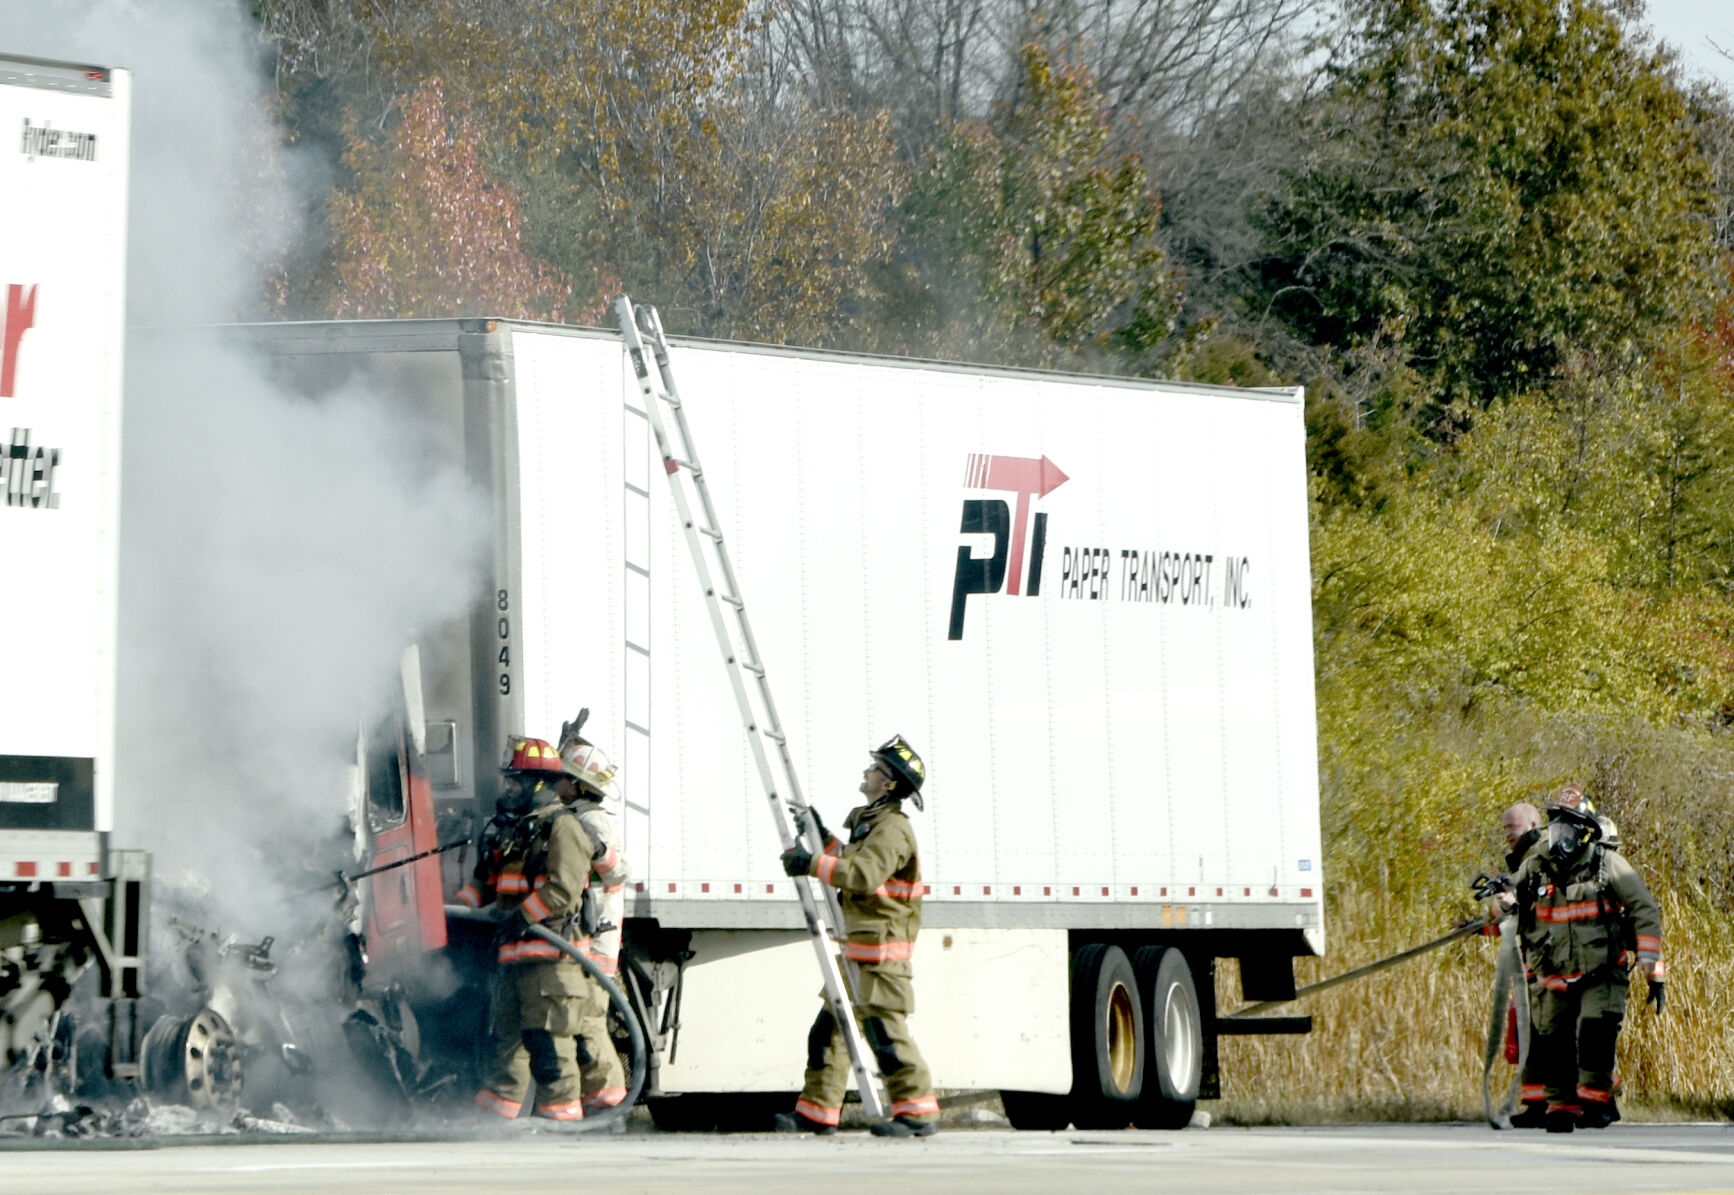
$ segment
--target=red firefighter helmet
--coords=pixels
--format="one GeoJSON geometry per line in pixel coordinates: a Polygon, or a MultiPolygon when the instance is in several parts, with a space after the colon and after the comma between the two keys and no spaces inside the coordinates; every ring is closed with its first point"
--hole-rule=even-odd
{"type": "Polygon", "coordinates": [[[541,739],[513,736],[508,742],[505,760],[501,771],[508,773],[536,773],[556,775],[562,774],[563,768],[559,754],[552,745],[541,739]]]}

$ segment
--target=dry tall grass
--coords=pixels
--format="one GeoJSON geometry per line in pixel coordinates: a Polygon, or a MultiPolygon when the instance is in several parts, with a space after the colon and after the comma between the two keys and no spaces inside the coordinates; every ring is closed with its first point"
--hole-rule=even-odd
{"type": "MultiPolygon", "coordinates": [[[[1470,937],[1398,967],[1320,994],[1293,1008],[1314,1015],[1314,1032],[1304,1037],[1230,1037],[1220,1040],[1224,1100],[1208,1107],[1229,1121],[1254,1124],[1343,1120],[1480,1119],[1482,1059],[1491,1001],[1496,939],[1470,937]]],[[[1658,896],[1663,908],[1669,971],[1666,1014],[1658,1020],[1643,1003],[1643,981],[1635,981],[1619,1053],[1623,1111],[1635,1120],[1734,1114],[1734,1029],[1729,1026],[1730,993],[1734,993],[1734,923],[1697,897],[1666,890],[1658,896]]],[[[1345,971],[1439,935],[1471,910],[1467,898],[1457,909],[1417,904],[1396,908],[1374,891],[1346,887],[1334,893],[1329,906],[1331,946],[1328,958],[1299,960],[1297,982],[1303,985],[1345,971]]],[[[1219,968],[1217,999],[1225,1012],[1241,1005],[1238,970],[1231,960],[1219,968]]],[[[1512,1070],[1501,1061],[1495,1066],[1495,1099],[1502,1098],[1512,1070]]]]}

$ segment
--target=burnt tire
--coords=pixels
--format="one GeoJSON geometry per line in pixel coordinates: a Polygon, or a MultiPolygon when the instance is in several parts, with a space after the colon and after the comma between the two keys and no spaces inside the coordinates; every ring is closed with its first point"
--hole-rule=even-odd
{"type": "Polygon", "coordinates": [[[1144,1084],[1146,1047],[1143,1002],[1132,964],[1121,947],[1099,943],[1083,945],[1073,955],[1071,986],[1071,1035],[1073,1074],[1071,1120],[1078,1128],[1123,1128],[1130,1124],[1144,1084]]]}
{"type": "Polygon", "coordinates": [[[1191,969],[1181,950],[1165,947],[1143,947],[1135,952],[1132,963],[1141,997],[1149,1051],[1141,1097],[1136,1105],[1134,1121],[1140,1129],[1183,1129],[1190,1123],[1198,1098],[1202,1076],[1204,1045],[1201,1009],[1191,969]]]}
{"type": "Polygon", "coordinates": [[[1058,1131],[1066,1129],[1071,1122],[1070,1099],[1068,1095],[1037,1092],[1005,1090],[1000,1093],[1005,1114],[1012,1128],[1023,1131],[1058,1131]]]}

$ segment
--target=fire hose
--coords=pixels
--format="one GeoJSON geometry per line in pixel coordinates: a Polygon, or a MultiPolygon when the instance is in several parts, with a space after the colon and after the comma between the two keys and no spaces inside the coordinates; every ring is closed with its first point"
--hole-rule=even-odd
{"type": "MultiPolygon", "coordinates": [[[[531,924],[526,932],[557,947],[573,959],[608,995],[611,1005],[620,1012],[627,1027],[631,1045],[631,1070],[626,1098],[592,1116],[588,1115],[571,1126],[571,1131],[595,1131],[624,1119],[641,1095],[647,1074],[648,1040],[643,1026],[625,994],[614,980],[596,963],[568,941],[540,925],[531,924]]],[[[448,917],[497,928],[498,924],[488,915],[461,905],[446,905],[445,910],[448,917]]],[[[613,1048],[609,1041],[604,1048],[613,1048]]]]}

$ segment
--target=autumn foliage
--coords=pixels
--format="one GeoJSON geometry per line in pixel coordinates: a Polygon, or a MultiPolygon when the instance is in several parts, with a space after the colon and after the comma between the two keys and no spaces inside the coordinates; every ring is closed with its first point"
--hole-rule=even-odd
{"type": "Polygon", "coordinates": [[[354,187],[332,197],[337,284],[331,300],[331,315],[370,318],[478,315],[559,320],[566,314],[572,286],[555,271],[526,252],[522,244],[521,202],[511,189],[490,178],[482,166],[481,128],[464,114],[449,112],[438,78],[426,81],[407,103],[387,145],[377,146],[350,127],[344,163],[354,175],[354,187]]]}

